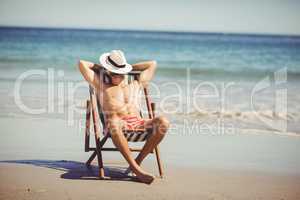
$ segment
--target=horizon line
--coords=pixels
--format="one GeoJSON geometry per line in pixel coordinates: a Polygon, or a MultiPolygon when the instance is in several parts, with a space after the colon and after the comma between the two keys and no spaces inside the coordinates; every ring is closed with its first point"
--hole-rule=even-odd
{"type": "Polygon", "coordinates": [[[300,34],[277,33],[262,33],[248,32],[244,32],[214,31],[198,31],[186,30],[188,31],[180,30],[164,30],[148,29],[116,28],[105,28],[85,27],[60,27],[40,26],[26,26],[6,25],[0,25],[0,29],[3,28],[9,28],[24,29],[28,28],[37,29],[44,29],[65,30],[74,30],[85,31],[83,30],[92,31],[123,31],[134,32],[165,33],[176,34],[180,33],[191,34],[212,34],[221,35],[219,34],[226,35],[230,35],[259,36],[263,36],[284,37],[300,37],[300,34]]]}

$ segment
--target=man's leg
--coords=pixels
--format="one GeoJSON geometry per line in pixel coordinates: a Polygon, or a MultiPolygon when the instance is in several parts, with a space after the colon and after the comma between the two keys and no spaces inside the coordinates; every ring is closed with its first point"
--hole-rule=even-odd
{"type": "Polygon", "coordinates": [[[154,119],[147,122],[146,121],[145,127],[147,127],[151,126],[153,129],[153,131],[151,135],[147,140],[142,150],[136,158],[136,160],[135,158],[137,164],[140,165],[141,163],[148,154],[152,152],[155,147],[159,144],[164,137],[168,129],[169,125],[169,121],[164,117],[160,116],[155,118],[154,119]]]}
{"type": "Polygon", "coordinates": [[[111,135],[112,140],[114,144],[118,149],[124,157],[128,163],[129,163],[130,167],[137,176],[137,178],[141,181],[145,183],[150,183],[154,180],[154,176],[142,170],[141,168],[133,158],[130,150],[128,144],[127,140],[124,135],[122,131],[122,121],[118,119],[112,119],[114,120],[110,120],[108,124],[111,135]]]}

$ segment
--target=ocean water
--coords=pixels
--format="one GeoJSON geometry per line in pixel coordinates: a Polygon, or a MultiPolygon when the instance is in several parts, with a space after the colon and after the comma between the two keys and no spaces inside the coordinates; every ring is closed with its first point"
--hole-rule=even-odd
{"type": "MultiPolygon", "coordinates": [[[[278,159],[279,164],[288,163],[285,169],[300,167],[300,160],[295,158],[299,150],[294,148],[299,145],[300,127],[300,37],[292,36],[248,35],[213,33],[187,33],[99,30],[53,29],[21,28],[13,28],[1,27],[0,32],[0,116],[2,132],[18,132],[18,126],[13,127],[5,122],[17,122],[21,124],[20,129],[26,129],[27,121],[38,124],[47,121],[54,126],[58,120],[65,125],[64,130],[76,130],[74,142],[69,148],[76,149],[81,142],[84,124],[85,102],[88,97],[88,88],[78,70],[77,65],[79,58],[97,63],[100,54],[115,49],[123,49],[129,63],[147,60],[155,60],[159,63],[156,75],[149,87],[159,115],[165,115],[171,120],[170,140],[165,143],[164,149],[172,160],[179,163],[185,157],[201,155],[200,161],[209,161],[209,156],[189,145],[195,143],[198,137],[203,138],[202,145],[218,159],[210,161],[211,165],[219,165],[218,160],[225,165],[230,162],[221,158],[213,144],[218,143],[221,150],[223,146],[228,160],[233,159],[231,163],[243,163],[244,153],[234,154],[231,159],[230,152],[242,149],[245,141],[254,140],[247,145],[257,145],[256,137],[262,146],[265,140],[272,142],[255,153],[269,152],[271,144],[283,146],[281,153],[273,152],[271,159],[278,159]],[[180,153],[174,145],[180,145],[180,141],[186,141],[187,151],[180,153]],[[229,147],[236,140],[236,147],[229,147]],[[279,137],[288,137],[283,142],[279,137]],[[234,135],[240,135],[238,140],[234,135]]],[[[24,154],[12,149],[10,136],[1,136],[2,153],[0,158],[5,159],[9,157],[23,158],[24,154]],[[11,151],[4,150],[11,147],[11,151]]],[[[262,168],[267,168],[269,160],[251,153],[247,150],[254,163],[265,163],[262,168]]],[[[28,154],[40,156],[32,152],[37,149],[33,148],[28,154]]],[[[61,138],[66,138],[73,134],[69,133],[61,138]]],[[[45,130],[48,134],[52,130],[45,130]]]]}
{"type": "MultiPolygon", "coordinates": [[[[128,62],[133,63],[144,60],[156,60],[158,64],[158,70],[152,86],[153,98],[158,105],[158,109],[176,120],[184,118],[199,119],[203,120],[220,118],[233,121],[237,127],[244,126],[248,128],[273,128],[264,123],[264,119],[273,121],[280,120],[286,121],[288,132],[300,133],[298,126],[300,108],[299,103],[300,53],[300,37],[282,36],[239,35],[221,34],[197,33],[146,32],[138,31],[86,30],[54,29],[11,28],[0,28],[0,54],[1,110],[2,116],[21,117],[32,117],[31,113],[24,113],[16,103],[15,92],[16,81],[21,74],[31,70],[43,70],[47,75],[35,75],[27,76],[18,92],[25,105],[43,108],[49,106],[48,74],[53,73],[54,89],[52,111],[39,114],[32,116],[38,118],[51,116],[66,118],[66,110],[70,109],[72,103],[67,98],[70,92],[67,87],[69,82],[75,85],[83,80],[77,69],[77,63],[80,58],[98,63],[99,54],[115,49],[121,49],[125,52],[128,62]],[[286,97],[276,100],[276,91],[286,90],[286,97]],[[275,79],[276,72],[280,72],[279,77],[287,78],[277,86],[275,79]],[[287,110],[275,108],[276,101],[287,101],[276,107],[286,107],[287,110]],[[268,84],[258,91],[254,91],[254,87],[259,84],[268,84]],[[64,90],[62,99],[58,92],[62,86],[64,90]],[[266,77],[270,80],[261,83],[266,77]]],[[[86,96],[86,88],[79,87],[75,92],[74,100],[75,104],[81,106],[80,102],[86,96]]]]}

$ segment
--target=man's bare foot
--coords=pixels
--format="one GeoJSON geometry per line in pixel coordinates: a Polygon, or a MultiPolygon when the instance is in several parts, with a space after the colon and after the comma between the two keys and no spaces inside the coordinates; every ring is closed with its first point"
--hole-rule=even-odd
{"type": "Polygon", "coordinates": [[[154,180],[156,178],[152,175],[147,173],[148,174],[141,174],[137,175],[137,178],[142,182],[147,184],[151,184],[154,180]]]}
{"type": "Polygon", "coordinates": [[[142,170],[136,171],[138,170],[134,170],[133,173],[135,173],[137,178],[142,182],[147,184],[151,184],[154,181],[155,177],[153,175],[142,170]]]}

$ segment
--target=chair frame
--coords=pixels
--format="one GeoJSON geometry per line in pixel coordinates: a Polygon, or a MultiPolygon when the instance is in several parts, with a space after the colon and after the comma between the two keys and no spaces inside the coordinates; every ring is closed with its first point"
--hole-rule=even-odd
{"type": "MultiPolygon", "coordinates": [[[[100,108],[100,103],[93,87],[89,85],[90,89],[90,98],[86,102],[86,121],[85,140],[85,144],[84,146],[85,152],[93,152],[89,158],[86,162],[86,167],[90,167],[93,160],[97,157],[99,174],[99,179],[103,179],[108,176],[105,176],[104,169],[102,153],[104,151],[120,151],[116,148],[108,147],[104,147],[107,140],[110,136],[110,133],[105,134],[101,135],[100,120],[102,123],[102,127],[105,126],[105,122],[102,111],[100,108]],[[93,129],[95,141],[95,147],[90,147],[91,125],[91,116],[92,114],[93,129]]],[[[148,87],[144,87],[144,94],[146,102],[148,114],[149,119],[153,119],[155,116],[155,103],[151,102],[148,91],[148,87]]],[[[151,153],[155,155],[159,173],[160,177],[163,178],[163,172],[162,163],[160,157],[159,146],[156,146],[151,153]]],[[[128,75],[134,77],[134,80],[138,80],[139,74],[134,72],[133,72],[128,75]]],[[[129,148],[133,152],[140,152],[143,148],[129,148]]],[[[102,132],[104,132],[103,128],[102,128],[102,132]]]]}

